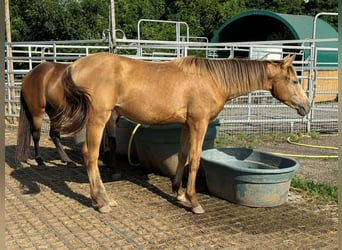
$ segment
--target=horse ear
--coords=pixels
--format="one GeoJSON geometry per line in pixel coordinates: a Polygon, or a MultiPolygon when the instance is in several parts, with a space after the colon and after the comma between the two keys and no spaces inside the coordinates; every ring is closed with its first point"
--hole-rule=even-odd
{"type": "Polygon", "coordinates": [[[295,58],[295,55],[290,55],[286,56],[283,60],[283,65],[281,65],[285,68],[291,66],[295,58]]]}

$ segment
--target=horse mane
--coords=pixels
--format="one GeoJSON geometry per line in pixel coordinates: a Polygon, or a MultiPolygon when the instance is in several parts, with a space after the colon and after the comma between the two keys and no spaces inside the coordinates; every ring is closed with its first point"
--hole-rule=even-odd
{"type": "Polygon", "coordinates": [[[272,61],[262,60],[232,59],[223,59],[215,60],[197,57],[183,57],[178,60],[178,64],[183,70],[188,72],[192,71],[198,71],[194,73],[205,74],[209,74],[214,81],[222,87],[227,87],[232,88],[236,87],[243,90],[248,90],[252,88],[250,87],[256,86],[260,87],[266,81],[267,77],[267,64],[275,62],[272,61]]]}

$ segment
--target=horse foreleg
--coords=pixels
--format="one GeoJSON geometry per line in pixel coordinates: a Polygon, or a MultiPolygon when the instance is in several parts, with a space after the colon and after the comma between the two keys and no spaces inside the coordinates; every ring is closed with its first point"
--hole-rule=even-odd
{"type": "Polygon", "coordinates": [[[60,140],[60,132],[52,128],[50,128],[49,135],[54,144],[56,148],[58,153],[60,156],[62,162],[66,162],[68,167],[73,167],[77,166],[75,164],[69,157],[66,153],[60,140]]]}
{"type": "Polygon", "coordinates": [[[172,188],[173,192],[175,192],[179,201],[184,202],[188,201],[183,190],[182,185],[182,181],[184,169],[187,160],[189,148],[189,129],[186,123],[182,127],[180,140],[180,144],[178,154],[178,162],[176,172],[176,174],[172,182],[172,188]]]}
{"type": "Polygon", "coordinates": [[[112,206],[116,205],[115,201],[110,201],[109,199],[101,178],[98,166],[99,149],[100,145],[105,122],[100,122],[92,121],[87,124],[86,133],[86,140],[82,150],[87,169],[90,187],[90,194],[93,202],[93,206],[103,213],[110,212],[112,206]]]}
{"type": "Polygon", "coordinates": [[[199,168],[203,142],[207,128],[207,123],[202,122],[190,127],[190,139],[189,162],[189,174],[188,178],[186,194],[190,201],[192,206],[192,211],[197,214],[204,213],[204,210],[197,200],[196,187],[195,189],[197,173],[199,168]]]}

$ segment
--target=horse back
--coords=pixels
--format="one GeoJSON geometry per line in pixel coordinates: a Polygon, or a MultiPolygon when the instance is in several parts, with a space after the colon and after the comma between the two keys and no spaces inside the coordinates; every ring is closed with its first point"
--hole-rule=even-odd
{"type": "Polygon", "coordinates": [[[72,77],[76,85],[86,88],[92,100],[92,105],[96,112],[115,109],[119,114],[138,122],[149,124],[161,124],[161,120],[167,123],[183,123],[188,118],[190,113],[196,116],[199,113],[207,113],[209,119],[216,115],[218,111],[224,103],[224,99],[218,97],[217,85],[211,84],[212,79],[205,74],[200,74],[193,68],[185,69],[177,65],[177,61],[161,62],[148,62],[121,56],[114,55],[109,53],[97,53],[80,59],[72,64],[72,77]]]}

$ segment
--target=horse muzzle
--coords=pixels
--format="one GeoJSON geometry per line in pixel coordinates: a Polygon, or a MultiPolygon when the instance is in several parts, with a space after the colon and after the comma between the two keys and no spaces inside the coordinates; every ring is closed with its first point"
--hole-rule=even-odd
{"type": "Polygon", "coordinates": [[[298,114],[302,116],[303,116],[307,115],[310,111],[311,108],[309,103],[306,103],[302,105],[297,105],[296,109],[298,114]]]}

